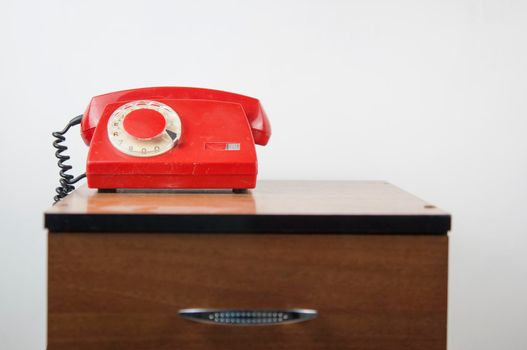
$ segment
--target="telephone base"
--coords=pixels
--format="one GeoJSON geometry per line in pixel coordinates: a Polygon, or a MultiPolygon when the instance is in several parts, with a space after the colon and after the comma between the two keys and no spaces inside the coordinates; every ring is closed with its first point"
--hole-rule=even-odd
{"type": "Polygon", "coordinates": [[[98,191],[98,193],[116,193],[117,191],[117,189],[107,188],[99,188],[98,191]]]}
{"type": "Polygon", "coordinates": [[[244,194],[249,193],[249,189],[245,188],[221,189],[193,189],[161,188],[157,188],[152,189],[146,188],[125,188],[113,189],[105,188],[96,189],[98,193],[180,193],[199,193],[201,194],[206,193],[213,194],[211,193],[218,194],[222,193],[225,194],[231,193],[240,194],[244,194]]]}
{"type": "Polygon", "coordinates": [[[98,189],[100,193],[112,193],[119,189],[163,189],[167,190],[202,189],[214,189],[233,190],[235,193],[256,187],[256,170],[254,174],[202,175],[194,175],[162,174],[151,175],[129,174],[116,175],[96,174],[90,173],[89,168],[88,169],[87,177],[88,187],[98,189]]]}

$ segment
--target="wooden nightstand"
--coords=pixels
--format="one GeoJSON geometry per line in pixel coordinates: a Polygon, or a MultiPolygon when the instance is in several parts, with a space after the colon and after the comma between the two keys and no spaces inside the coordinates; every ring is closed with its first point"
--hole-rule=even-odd
{"type": "Polygon", "coordinates": [[[255,190],[243,194],[186,192],[156,193],[101,193],[82,187],[46,212],[45,224],[49,232],[48,349],[406,349],[446,349],[448,247],[449,214],[385,182],[261,181],[255,190]],[[181,317],[194,315],[177,313],[189,308],[206,323],[195,322],[181,317]],[[303,322],[287,323],[297,317],[311,318],[303,322]]]}

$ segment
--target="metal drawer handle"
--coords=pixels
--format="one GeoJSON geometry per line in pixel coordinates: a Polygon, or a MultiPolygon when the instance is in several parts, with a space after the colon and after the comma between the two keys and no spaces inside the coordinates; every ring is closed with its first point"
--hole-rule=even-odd
{"type": "Polygon", "coordinates": [[[318,314],[316,310],[308,309],[267,310],[247,310],[225,309],[205,309],[193,308],[191,309],[182,309],[178,311],[178,315],[182,318],[201,323],[211,324],[240,326],[257,325],[275,325],[296,323],[314,319],[318,314]]]}

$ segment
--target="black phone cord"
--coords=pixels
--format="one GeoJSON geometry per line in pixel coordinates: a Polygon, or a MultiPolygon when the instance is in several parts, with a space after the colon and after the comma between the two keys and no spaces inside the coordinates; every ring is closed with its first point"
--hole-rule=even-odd
{"type": "Polygon", "coordinates": [[[60,186],[56,188],[57,195],[54,196],[54,204],[62,199],[75,189],[74,184],[86,177],[86,172],[76,177],[66,173],[73,167],[64,163],[71,157],[62,153],[69,149],[62,143],[66,140],[65,135],[71,127],[80,124],[82,119],[83,115],[79,115],[71,120],[62,131],[53,132],[51,135],[57,139],[53,143],[53,147],[57,149],[55,156],[58,160],[57,164],[60,169],[59,174],[60,178],[59,180],[60,186]]]}

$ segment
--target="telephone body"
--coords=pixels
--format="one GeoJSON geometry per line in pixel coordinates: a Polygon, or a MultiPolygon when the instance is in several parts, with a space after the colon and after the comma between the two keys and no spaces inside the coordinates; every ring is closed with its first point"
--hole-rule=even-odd
{"type": "Polygon", "coordinates": [[[257,163],[255,144],[266,145],[271,135],[270,123],[259,101],[247,96],[212,89],[177,87],[152,87],[120,91],[93,97],[81,120],[81,135],[86,144],[90,147],[87,160],[86,175],[88,187],[109,190],[118,189],[247,189],[256,187],[257,163]]]}

